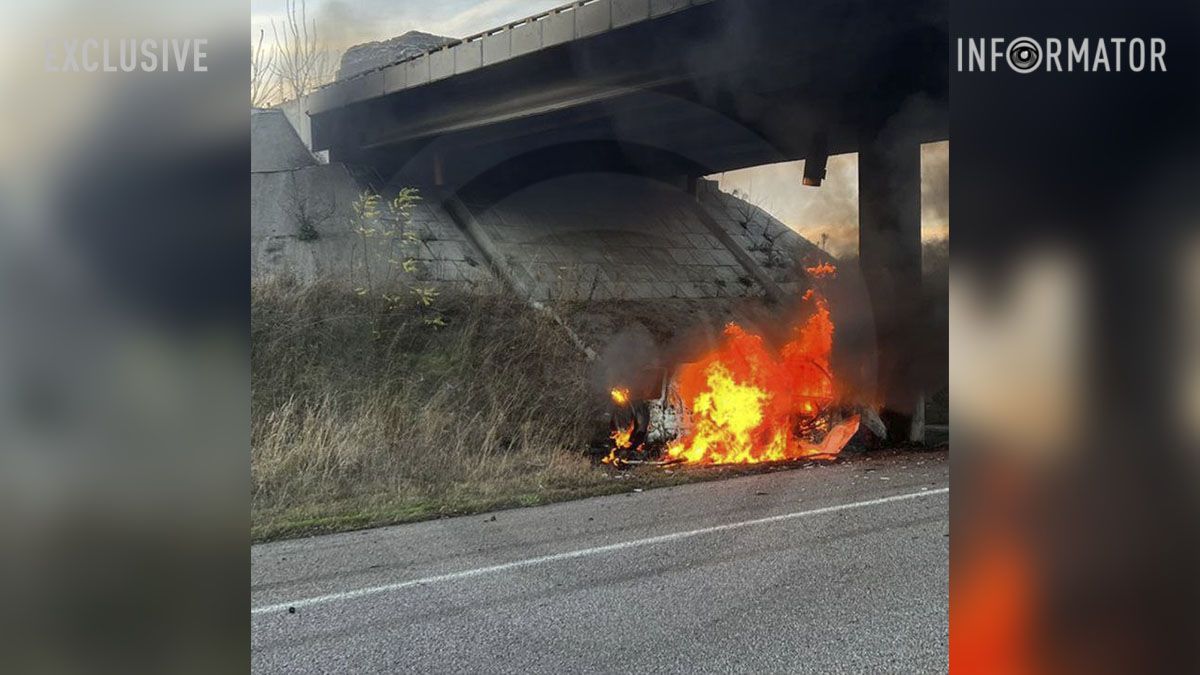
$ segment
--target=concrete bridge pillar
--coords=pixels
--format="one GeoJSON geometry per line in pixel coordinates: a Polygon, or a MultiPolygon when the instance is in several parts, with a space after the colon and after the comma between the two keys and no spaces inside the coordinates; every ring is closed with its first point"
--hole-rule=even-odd
{"type": "Polygon", "coordinates": [[[924,399],[920,389],[921,373],[917,372],[922,311],[921,175],[920,144],[915,141],[896,141],[878,137],[863,144],[859,152],[859,239],[860,261],[875,317],[878,353],[877,398],[892,441],[924,441],[924,399]]]}

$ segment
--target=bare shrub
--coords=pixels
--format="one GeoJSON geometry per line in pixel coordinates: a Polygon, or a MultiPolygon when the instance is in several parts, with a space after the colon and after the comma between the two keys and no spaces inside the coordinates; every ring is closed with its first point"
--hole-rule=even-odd
{"type": "MultiPolygon", "coordinates": [[[[331,199],[324,200],[315,197],[297,187],[293,187],[293,196],[291,200],[282,205],[297,226],[296,236],[299,241],[310,242],[320,239],[320,230],[333,218],[336,211],[336,203],[331,199]]],[[[291,177],[293,186],[297,183],[294,173],[291,177]]]]}
{"type": "Polygon", "coordinates": [[[307,16],[305,0],[300,0],[298,5],[295,0],[285,0],[285,13],[281,28],[272,20],[271,24],[278,51],[274,59],[274,69],[284,95],[291,99],[299,99],[331,79],[333,69],[331,57],[322,47],[318,39],[316,19],[310,21],[307,16]]]}
{"type": "Polygon", "coordinates": [[[792,262],[780,244],[780,238],[787,232],[786,228],[775,225],[775,221],[769,214],[764,201],[749,189],[744,191],[735,189],[732,193],[732,203],[738,223],[748,235],[757,240],[749,247],[749,251],[763,254],[763,266],[767,268],[786,268],[792,262]]]}
{"type": "Polygon", "coordinates": [[[264,50],[264,44],[265,30],[260,29],[258,41],[252,53],[251,67],[250,92],[251,108],[261,108],[269,106],[277,100],[279,89],[279,82],[276,76],[275,67],[275,51],[272,47],[264,50]]]}

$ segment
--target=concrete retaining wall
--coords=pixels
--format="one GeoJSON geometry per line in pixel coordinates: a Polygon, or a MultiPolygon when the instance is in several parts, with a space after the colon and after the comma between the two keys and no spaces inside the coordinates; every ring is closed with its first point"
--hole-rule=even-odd
{"type": "Polygon", "coordinates": [[[754,280],[763,272],[751,269],[713,233],[696,211],[703,207],[745,247],[760,249],[748,256],[765,267],[766,275],[777,280],[785,290],[802,290],[806,281],[788,257],[801,253],[825,260],[824,254],[768,215],[759,227],[743,229],[719,207],[720,193],[701,204],[684,190],[647,178],[616,174],[580,174],[545,181],[486,207],[473,207],[469,196],[465,199],[493,248],[509,271],[533,297],[586,300],[744,297],[764,294],[765,288],[754,280]],[[760,231],[775,237],[773,254],[765,248],[760,231]]]}
{"type": "MultiPolygon", "coordinates": [[[[285,276],[306,283],[322,280],[360,288],[369,284],[380,288],[402,282],[434,285],[491,283],[492,277],[485,260],[439,204],[423,202],[412,208],[411,221],[403,229],[413,237],[373,235],[365,239],[356,231],[360,224],[353,207],[368,184],[341,163],[319,164],[305,152],[301,141],[279,111],[256,113],[252,127],[251,219],[251,266],[254,279],[285,276]],[[411,260],[415,268],[411,273],[402,271],[402,262],[411,260]]],[[[384,198],[395,196],[384,189],[384,198]]]]}
{"type": "Polygon", "coordinates": [[[730,236],[736,244],[748,252],[768,275],[786,292],[793,293],[801,292],[808,287],[808,280],[802,268],[822,262],[837,262],[817,246],[799,235],[765,211],[737,197],[720,191],[715,181],[702,181],[700,185],[700,203],[712,217],[730,236]]]}
{"type": "Polygon", "coordinates": [[[417,240],[375,235],[365,239],[360,235],[353,205],[364,187],[344,165],[335,163],[290,171],[251,175],[252,236],[251,241],[252,276],[257,279],[284,276],[306,283],[322,280],[357,288],[371,285],[380,289],[406,283],[479,285],[493,280],[485,259],[461,233],[447,213],[437,204],[420,203],[413,208],[411,222],[406,228],[417,240]],[[403,272],[401,264],[408,259],[416,266],[412,273],[403,272]]]}
{"type": "Polygon", "coordinates": [[[291,170],[319,164],[289,119],[286,112],[280,109],[256,110],[251,111],[251,136],[252,140],[251,173],[291,170]]]}
{"type": "MultiPolygon", "coordinates": [[[[579,174],[544,181],[493,203],[473,202],[469,194],[462,197],[465,210],[451,214],[431,192],[413,210],[406,237],[375,235],[363,241],[353,206],[368,184],[342,163],[318,164],[280,110],[255,112],[252,118],[252,276],[257,279],[285,276],[306,283],[325,281],[355,287],[408,284],[490,286],[500,283],[492,268],[499,267],[504,280],[532,299],[607,300],[733,298],[802,292],[808,282],[801,268],[830,258],[765,212],[717,190],[715,183],[702,180],[696,196],[679,187],[642,177],[620,174],[579,174]],[[403,261],[411,262],[412,272],[401,271],[403,261]]],[[[394,195],[397,188],[383,190],[385,199],[394,195]]]]}

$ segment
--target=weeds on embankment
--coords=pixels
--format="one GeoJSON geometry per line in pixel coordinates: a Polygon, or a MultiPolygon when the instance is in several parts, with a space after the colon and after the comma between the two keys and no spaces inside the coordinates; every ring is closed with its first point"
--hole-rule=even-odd
{"type": "Polygon", "coordinates": [[[478,296],[445,292],[437,300],[444,326],[430,326],[422,303],[359,294],[326,286],[305,287],[275,282],[252,287],[252,535],[256,539],[335,530],[547,501],[612,482],[580,453],[593,430],[595,411],[587,389],[587,362],[552,319],[503,293],[478,296]]]}

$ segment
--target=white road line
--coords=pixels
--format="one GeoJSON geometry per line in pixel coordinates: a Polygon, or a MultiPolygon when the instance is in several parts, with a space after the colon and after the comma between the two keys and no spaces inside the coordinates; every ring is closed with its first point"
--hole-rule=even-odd
{"type": "Polygon", "coordinates": [[[808,510],[686,531],[522,560],[491,566],[390,584],[359,589],[253,608],[250,614],[255,615],[286,611],[290,608],[301,608],[332,602],[348,600],[397,591],[411,587],[464,579],[531,566],[607,553],[632,548],[669,542],[712,533],[789,520],[850,510],[949,493],[949,487],[942,488],[808,510]]]}

